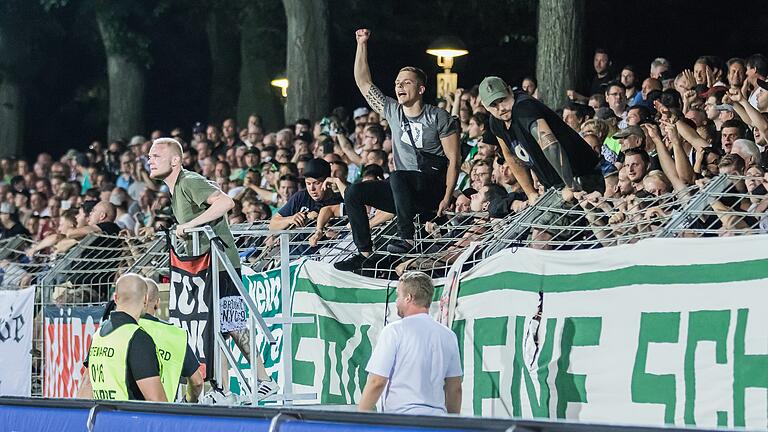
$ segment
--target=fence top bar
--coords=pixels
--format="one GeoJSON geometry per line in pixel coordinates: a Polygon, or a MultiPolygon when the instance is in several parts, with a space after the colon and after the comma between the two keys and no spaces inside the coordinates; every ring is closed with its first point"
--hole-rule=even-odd
{"type": "Polygon", "coordinates": [[[529,431],[554,432],[610,432],[621,430],[628,432],[717,431],[721,432],[725,429],[660,426],[648,426],[600,423],[592,423],[558,420],[528,420],[448,415],[444,416],[418,416],[378,413],[313,409],[291,408],[208,406],[201,410],[199,405],[145,402],[141,401],[91,401],[67,399],[0,397],[0,405],[54,408],[69,408],[90,409],[97,406],[95,412],[113,411],[160,413],[165,414],[246,418],[263,418],[270,419],[279,413],[284,413],[305,421],[315,421],[339,423],[354,423],[385,426],[402,426],[453,429],[469,429],[481,431],[507,431],[511,428],[529,431]]]}

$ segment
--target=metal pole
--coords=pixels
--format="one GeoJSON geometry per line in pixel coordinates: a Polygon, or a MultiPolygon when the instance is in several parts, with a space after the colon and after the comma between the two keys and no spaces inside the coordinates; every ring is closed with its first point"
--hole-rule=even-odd
{"type": "MultiPolygon", "coordinates": [[[[214,251],[214,247],[212,242],[210,242],[210,254],[211,264],[213,297],[212,301],[214,324],[214,333],[218,341],[221,334],[221,326],[220,295],[218,262],[219,260],[217,255],[214,251]]],[[[214,370],[214,376],[217,382],[223,385],[223,373],[221,365],[221,361],[219,361],[218,355],[215,355],[213,360],[214,370]]],[[[193,249],[199,248],[198,233],[194,233],[194,238],[193,249]]],[[[220,349],[227,351],[227,346],[221,346],[220,349]]]]}
{"type": "MultiPolygon", "coordinates": [[[[282,341],[281,360],[283,364],[283,372],[284,382],[283,391],[284,395],[293,395],[292,382],[292,361],[293,357],[292,348],[292,324],[289,318],[292,317],[292,292],[290,272],[290,259],[289,236],[286,232],[280,235],[280,252],[281,286],[282,316],[283,323],[282,328],[283,332],[282,341]]],[[[293,405],[292,399],[288,398],[283,401],[283,405],[293,405]]]]}

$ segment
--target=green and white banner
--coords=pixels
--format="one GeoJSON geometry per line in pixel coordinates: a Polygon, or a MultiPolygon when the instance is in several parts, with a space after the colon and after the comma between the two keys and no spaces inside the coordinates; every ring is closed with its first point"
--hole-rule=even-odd
{"type": "MultiPolygon", "coordinates": [[[[242,265],[242,278],[244,285],[253,298],[259,312],[263,318],[268,319],[282,316],[283,309],[282,300],[282,286],[280,269],[271,270],[266,272],[257,272],[246,265],[242,265]]],[[[257,346],[264,362],[266,371],[282,386],[284,386],[282,374],[281,357],[283,337],[282,324],[269,324],[270,330],[277,341],[276,345],[270,345],[262,333],[258,331],[254,335],[257,346]]],[[[238,366],[248,380],[251,376],[250,365],[231,339],[230,346],[238,362],[238,366]]],[[[240,393],[241,384],[235,372],[230,365],[230,389],[235,393],[240,393]]],[[[296,276],[297,263],[292,263],[290,267],[290,278],[292,282],[296,276]]]]}
{"type": "MultiPolygon", "coordinates": [[[[754,429],[768,429],[768,236],[703,239],[651,239],[632,245],[585,251],[542,251],[523,248],[499,252],[461,276],[452,326],[459,339],[464,369],[462,412],[467,415],[558,419],[652,425],[743,426],[754,429]],[[543,297],[541,322],[532,320],[543,297]]],[[[293,392],[316,392],[322,404],[356,404],[366,379],[364,368],[386,319],[398,320],[394,307],[396,282],[376,280],[336,271],[326,263],[308,262],[300,269],[294,288],[293,314],[315,317],[315,323],[293,325],[293,392]]],[[[440,298],[443,281],[439,280],[435,300],[440,298]]],[[[431,311],[437,316],[437,300],[431,311]]]]}

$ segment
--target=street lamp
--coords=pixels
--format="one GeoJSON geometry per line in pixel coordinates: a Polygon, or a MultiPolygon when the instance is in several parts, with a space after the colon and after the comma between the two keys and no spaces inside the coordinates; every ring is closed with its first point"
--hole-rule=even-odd
{"type": "Polygon", "coordinates": [[[464,44],[459,38],[452,36],[441,36],[431,43],[426,52],[437,57],[437,62],[438,66],[444,69],[443,73],[437,73],[437,97],[445,97],[446,92],[454,92],[457,87],[458,75],[451,72],[455,57],[463,56],[469,53],[464,44]]]}
{"type": "Polygon", "coordinates": [[[280,74],[271,81],[271,85],[281,89],[281,95],[284,99],[287,97],[287,89],[289,85],[289,82],[287,78],[284,74],[280,74]]]}

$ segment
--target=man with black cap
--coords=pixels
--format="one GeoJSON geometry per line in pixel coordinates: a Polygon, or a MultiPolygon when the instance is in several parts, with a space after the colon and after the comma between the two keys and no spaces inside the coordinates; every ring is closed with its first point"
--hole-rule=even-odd
{"type": "Polygon", "coordinates": [[[330,177],[331,169],[329,162],[319,158],[307,162],[304,171],[306,189],[300,190],[293,194],[288,201],[273,217],[270,222],[270,230],[283,230],[292,226],[299,227],[304,227],[311,218],[323,207],[343,202],[341,195],[333,192],[327,179],[330,177]]]}
{"type": "Polygon", "coordinates": [[[497,139],[505,159],[512,169],[514,176],[532,203],[539,195],[534,187],[530,171],[535,172],[538,179],[546,188],[567,186],[573,190],[604,191],[604,183],[599,166],[599,158],[586,142],[555,113],[539,101],[521,91],[511,89],[501,78],[492,76],[484,78],[479,89],[479,98],[491,115],[490,127],[497,139]]]}

